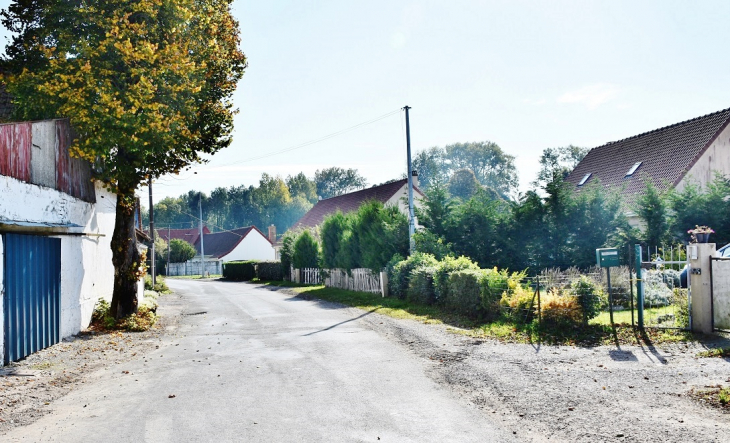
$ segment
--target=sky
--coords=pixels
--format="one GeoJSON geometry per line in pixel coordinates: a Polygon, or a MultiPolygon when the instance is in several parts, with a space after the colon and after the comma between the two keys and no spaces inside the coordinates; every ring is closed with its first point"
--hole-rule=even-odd
{"type": "MultiPolygon", "coordinates": [[[[404,112],[393,112],[410,105],[411,146],[414,153],[434,146],[473,141],[493,141],[514,158],[523,192],[536,177],[542,149],[570,145],[592,147],[730,107],[730,57],[726,57],[730,33],[730,1],[519,1],[442,1],[342,0],[252,1],[234,0],[233,13],[240,23],[242,48],[250,63],[233,99],[237,112],[232,145],[213,156],[208,164],[196,165],[179,175],[159,177],[154,186],[154,201],[198,189],[208,193],[216,187],[257,185],[262,173],[285,177],[302,172],[313,178],[315,170],[334,166],[357,169],[372,185],[403,176],[406,170],[404,112]]],[[[9,0],[0,0],[0,7],[5,8],[9,0]]]]}

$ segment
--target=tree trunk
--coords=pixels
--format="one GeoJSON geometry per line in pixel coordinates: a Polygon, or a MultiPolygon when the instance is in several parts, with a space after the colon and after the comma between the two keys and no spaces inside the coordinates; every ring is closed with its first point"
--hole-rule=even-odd
{"type": "Polygon", "coordinates": [[[144,263],[137,247],[134,219],[136,200],[133,193],[125,195],[118,194],[117,198],[115,227],[111,242],[112,256],[112,261],[115,269],[113,293],[111,307],[111,313],[117,320],[137,312],[138,301],[137,294],[137,283],[144,273],[144,263]]]}

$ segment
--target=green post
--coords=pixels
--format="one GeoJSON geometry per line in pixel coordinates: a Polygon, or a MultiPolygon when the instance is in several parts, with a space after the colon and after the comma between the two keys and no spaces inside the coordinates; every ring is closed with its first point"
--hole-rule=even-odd
{"type": "Polygon", "coordinates": [[[642,270],[641,266],[642,262],[642,252],[641,245],[637,244],[635,246],[635,256],[637,295],[638,325],[640,329],[643,329],[644,323],[644,285],[642,279],[642,270]]]}

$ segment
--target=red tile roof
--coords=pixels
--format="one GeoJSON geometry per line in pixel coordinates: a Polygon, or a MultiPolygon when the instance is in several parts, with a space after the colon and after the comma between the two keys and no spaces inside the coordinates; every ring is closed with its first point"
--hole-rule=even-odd
{"type": "MultiPolygon", "coordinates": [[[[199,228],[191,228],[187,229],[169,229],[169,237],[173,239],[178,239],[186,241],[191,244],[195,244],[199,237],[199,228]]],[[[157,236],[169,242],[167,229],[156,229],[157,236]]],[[[204,234],[209,234],[210,230],[204,225],[203,230],[204,234]]]]}
{"type": "Polygon", "coordinates": [[[675,124],[597,147],[592,149],[567,177],[567,182],[577,185],[587,174],[591,174],[586,184],[599,180],[604,187],[621,190],[626,208],[631,208],[645,190],[644,177],[648,177],[657,188],[663,190],[677,185],[730,121],[730,108],[675,124]],[[631,176],[625,176],[636,162],[643,162],[631,176]]]}
{"type": "MultiPolygon", "coordinates": [[[[356,211],[364,202],[371,200],[375,200],[385,203],[399,191],[403,186],[407,184],[407,178],[389,183],[318,201],[312,209],[311,209],[294,224],[291,229],[308,228],[312,228],[321,224],[326,216],[334,213],[339,210],[344,213],[356,211]]],[[[414,187],[414,192],[423,196],[423,193],[416,187],[414,187]]]]}
{"type": "MultiPolygon", "coordinates": [[[[262,235],[269,242],[267,237],[253,225],[248,227],[238,228],[233,230],[214,233],[204,234],[203,239],[203,244],[205,255],[221,258],[233,251],[238,244],[252,231],[256,231],[262,235]]],[[[198,254],[200,253],[200,241],[198,240],[194,245],[198,254]]]]}

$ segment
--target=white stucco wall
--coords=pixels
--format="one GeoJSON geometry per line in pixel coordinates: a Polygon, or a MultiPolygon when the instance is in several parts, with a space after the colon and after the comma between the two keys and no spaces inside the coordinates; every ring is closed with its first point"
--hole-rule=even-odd
{"type": "MultiPolygon", "coordinates": [[[[103,189],[99,184],[95,185],[97,204],[88,203],[61,192],[48,188],[25,183],[7,176],[0,176],[0,220],[63,224],[70,223],[82,226],[78,228],[66,228],[67,232],[82,232],[88,234],[100,234],[104,236],[85,236],[49,235],[61,239],[61,314],[60,333],[63,338],[72,335],[88,326],[95,303],[101,297],[111,300],[114,271],[110,246],[111,238],[114,229],[116,196],[103,189]]],[[[0,311],[4,303],[3,299],[0,305],[0,311]]]]}
{"type": "Polygon", "coordinates": [[[717,328],[730,330],[730,261],[720,260],[712,261],[713,296],[714,326],[717,328]]]}
{"type": "Polygon", "coordinates": [[[232,252],[220,258],[223,262],[243,260],[275,260],[275,251],[271,243],[258,231],[252,229],[246,236],[236,247],[232,252]]]}
{"type": "MultiPolygon", "coordinates": [[[[385,204],[386,205],[398,206],[399,210],[404,214],[408,215],[408,186],[406,182],[385,204]]],[[[414,190],[413,194],[414,204],[415,208],[421,209],[423,204],[422,201],[423,197],[419,193],[414,190]]]]}
{"type": "Polygon", "coordinates": [[[703,188],[714,180],[716,171],[724,175],[730,175],[730,126],[727,126],[720,134],[705,152],[704,154],[687,173],[681,182],[677,185],[676,189],[680,191],[690,182],[698,184],[703,188]]]}

